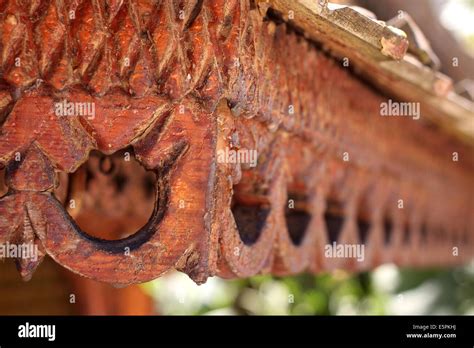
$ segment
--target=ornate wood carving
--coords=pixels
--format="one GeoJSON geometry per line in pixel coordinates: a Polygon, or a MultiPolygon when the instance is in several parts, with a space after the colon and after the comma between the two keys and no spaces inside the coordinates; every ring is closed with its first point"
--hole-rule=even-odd
{"type": "MultiPolygon", "coordinates": [[[[101,281],[124,285],[152,280],[172,268],[184,271],[197,282],[204,282],[209,276],[244,277],[263,272],[286,274],[340,267],[364,269],[387,260],[416,265],[459,263],[473,256],[474,161],[471,147],[424,123],[405,119],[380,117],[380,104],[387,100],[360,80],[295,30],[272,16],[269,20],[253,0],[139,1],[31,1],[2,0],[0,8],[0,162],[6,169],[7,194],[0,198],[0,243],[25,241],[38,244],[42,256],[46,254],[71,271],[101,281]],[[131,236],[118,240],[102,240],[81,230],[54,192],[58,185],[60,173],[74,173],[87,160],[92,149],[108,155],[131,146],[139,163],[156,174],[154,210],[147,224],[131,236]],[[324,257],[324,246],[331,242],[331,235],[338,234],[340,243],[360,243],[362,229],[367,233],[367,256],[361,264],[353,259],[332,260],[324,257]],[[257,152],[257,165],[218,160],[222,153],[241,150],[257,152]],[[62,103],[93,105],[94,114],[66,116],[57,114],[55,108],[62,103]],[[453,163],[450,155],[455,151],[462,160],[453,163]],[[460,247],[458,258],[452,255],[452,246],[460,247]],[[405,209],[397,209],[397,200],[404,199],[405,209]],[[386,237],[389,222],[392,238],[386,237]]],[[[390,32],[387,62],[403,56],[407,41],[390,32]]],[[[29,279],[42,258],[35,262],[18,261],[22,276],[29,279]]]]}

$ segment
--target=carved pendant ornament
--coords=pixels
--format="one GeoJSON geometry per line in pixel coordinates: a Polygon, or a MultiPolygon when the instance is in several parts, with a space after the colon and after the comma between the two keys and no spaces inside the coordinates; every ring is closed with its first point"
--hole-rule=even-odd
{"type": "MultiPolygon", "coordinates": [[[[183,271],[199,284],[215,274],[225,278],[246,277],[260,273],[286,274],[321,271],[338,267],[363,270],[387,261],[418,266],[461,263],[473,257],[474,162],[472,147],[424,123],[408,119],[380,117],[380,105],[387,100],[289,24],[277,19],[266,7],[249,0],[135,1],[112,0],[40,1],[0,0],[0,160],[4,195],[0,199],[0,245],[34,245],[39,257],[16,259],[21,276],[28,280],[46,255],[73,272],[100,281],[123,285],[149,281],[174,268],[183,271]],[[335,244],[365,246],[364,259],[330,257],[326,247],[335,244]],[[80,226],[92,226],[102,218],[109,229],[124,229],[119,239],[95,234],[80,226]],[[454,162],[450,155],[455,152],[463,161],[454,162]],[[460,249],[454,258],[453,247],[460,249]]],[[[406,50],[406,41],[391,41],[391,53],[406,50]]]]}

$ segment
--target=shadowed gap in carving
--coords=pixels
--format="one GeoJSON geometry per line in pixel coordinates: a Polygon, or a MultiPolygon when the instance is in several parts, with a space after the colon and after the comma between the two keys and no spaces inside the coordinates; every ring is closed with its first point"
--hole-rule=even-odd
{"type": "Polygon", "coordinates": [[[287,205],[285,210],[285,214],[287,229],[291,240],[294,245],[300,245],[303,240],[308,228],[311,219],[311,215],[307,212],[307,197],[304,195],[300,195],[296,193],[289,193],[288,198],[287,205]]]}
{"type": "Polygon", "coordinates": [[[410,242],[410,227],[408,223],[407,222],[404,226],[403,231],[403,236],[402,241],[404,245],[408,245],[410,242]]]}
{"type": "Polygon", "coordinates": [[[146,224],[155,209],[155,184],[158,178],[155,172],[147,171],[135,158],[132,148],[127,148],[109,156],[104,155],[97,151],[92,152],[87,162],[67,178],[60,178],[59,185],[54,192],[57,198],[62,202],[80,229],[86,232],[89,236],[107,240],[118,240],[129,237],[146,224]]]}
{"type": "MultiPolygon", "coordinates": [[[[268,223],[268,218],[271,212],[271,203],[269,199],[269,188],[271,184],[271,179],[269,182],[269,177],[261,174],[268,162],[259,160],[258,166],[253,168],[242,171],[242,178],[240,182],[233,187],[233,193],[231,205],[231,209],[238,232],[241,240],[245,245],[250,246],[256,243],[262,234],[268,223]]],[[[273,225],[268,227],[275,228],[273,225]]]]}
{"type": "Polygon", "coordinates": [[[364,219],[360,218],[359,218],[357,222],[358,232],[359,241],[361,244],[365,244],[367,242],[370,228],[370,223],[364,219]]]}
{"type": "Polygon", "coordinates": [[[393,226],[392,222],[389,217],[386,217],[384,221],[384,243],[386,246],[390,244],[392,239],[393,230],[393,226]]]}
{"type": "Polygon", "coordinates": [[[8,191],[8,187],[6,186],[5,177],[5,170],[4,168],[0,168],[0,197],[3,197],[8,191]]]}
{"type": "Polygon", "coordinates": [[[427,227],[424,223],[421,227],[420,234],[420,239],[421,245],[422,245],[426,244],[428,239],[428,234],[427,227]]]}
{"type": "Polygon", "coordinates": [[[367,195],[366,197],[365,195],[358,205],[357,222],[357,230],[359,243],[364,244],[368,241],[369,234],[371,225],[370,220],[371,215],[370,212],[370,206],[367,195]]]}
{"type": "Polygon", "coordinates": [[[338,202],[334,201],[328,201],[326,211],[324,215],[328,236],[328,239],[331,244],[338,241],[341,233],[344,222],[342,204],[338,202]]]}
{"type": "Polygon", "coordinates": [[[237,203],[233,206],[232,211],[239,233],[241,240],[247,245],[251,245],[257,242],[266,223],[267,218],[270,212],[270,208],[271,207],[259,204],[251,205],[246,205],[239,203],[237,203]]]}

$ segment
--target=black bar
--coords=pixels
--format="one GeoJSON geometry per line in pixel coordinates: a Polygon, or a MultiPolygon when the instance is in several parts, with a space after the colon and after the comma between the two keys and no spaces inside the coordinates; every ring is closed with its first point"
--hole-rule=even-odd
{"type": "Polygon", "coordinates": [[[166,344],[206,345],[217,344],[221,345],[230,343],[242,345],[253,344],[265,345],[278,343],[292,346],[303,344],[314,346],[318,344],[351,346],[363,344],[427,347],[445,346],[452,347],[474,347],[474,316],[393,316],[389,317],[361,316],[315,317],[282,316],[250,317],[191,317],[185,316],[163,317],[158,316],[142,317],[110,317],[106,316],[78,317],[34,317],[15,316],[11,317],[0,317],[0,348],[32,345],[36,347],[74,344],[83,345],[127,345],[133,347],[149,344],[155,346],[166,344]],[[35,335],[38,330],[31,325],[55,325],[54,340],[51,332],[43,331],[45,338],[19,337],[19,332],[35,335]],[[422,336],[414,338],[406,336],[411,334],[422,336]],[[444,335],[439,339],[433,335],[444,335]]]}

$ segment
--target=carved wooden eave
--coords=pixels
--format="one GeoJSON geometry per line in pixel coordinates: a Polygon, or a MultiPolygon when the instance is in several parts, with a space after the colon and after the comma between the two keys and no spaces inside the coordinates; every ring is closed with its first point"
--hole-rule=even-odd
{"type": "Polygon", "coordinates": [[[474,144],[474,104],[455,93],[451,79],[443,74],[423,65],[418,59],[407,53],[409,43],[405,33],[380,21],[368,17],[351,7],[335,5],[324,1],[300,0],[295,1],[277,0],[256,0],[264,13],[269,9],[279,15],[281,19],[300,30],[307,39],[321,44],[338,58],[348,58],[349,64],[354,66],[356,72],[371,82],[388,95],[407,101],[421,102],[424,111],[423,114],[427,121],[443,128],[443,130],[470,144],[474,144]]]}
{"type": "MultiPolygon", "coordinates": [[[[20,3],[14,0],[0,0],[0,162],[5,168],[6,194],[0,198],[0,243],[34,243],[41,253],[38,260],[17,259],[21,275],[27,280],[46,254],[71,271],[97,280],[122,285],[149,281],[172,269],[179,269],[199,283],[214,275],[229,278],[250,276],[258,273],[293,274],[305,271],[317,272],[338,267],[361,270],[386,262],[415,266],[460,264],[474,257],[474,174],[472,105],[452,92],[449,79],[407,56],[408,41],[403,32],[346,7],[337,9],[308,0],[234,0],[152,1],[88,0],[20,3]],[[78,226],[81,208],[68,209],[68,194],[79,192],[74,186],[82,166],[91,160],[93,149],[117,161],[117,153],[129,149],[142,166],[155,174],[153,210],[147,223],[133,235],[114,241],[92,236],[78,226]],[[389,99],[421,103],[421,118],[416,121],[406,117],[380,117],[380,107],[389,99]],[[324,248],[331,243],[365,245],[364,259],[328,257],[324,248]],[[64,101],[94,105],[94,117],[58,115],[54,106],[64,101]],[[229,160],[225,155],[241,150],[248,156],[258,153],[258,162],[229,160]],[[338,60],[348,58],[350,70],[338,60]]],[[[129,169],[127,176],[140,176],[129,169]]],[[[125,202],[132,194],[119,197],[125,202]]]]}

